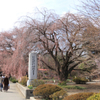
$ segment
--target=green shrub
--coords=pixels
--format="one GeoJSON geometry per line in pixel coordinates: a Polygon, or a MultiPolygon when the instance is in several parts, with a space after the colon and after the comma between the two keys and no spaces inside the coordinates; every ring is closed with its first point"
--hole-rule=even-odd
{"type": "Polygon", "coordinates": [[[18,81],[15,77],[11,77],[9,80],[14,83],[18,82],[18,81]]]}
{"type": "MultiPolygon", "coordinates": [[[[67,96],[62,100],[85,100],[89,97],[93,95],[95,93],[89,92],[85,93],[80,93],[67,96]]],[[[92,100],[92,99],[91,98],[91,100],[92,100]]]]}
{"type": "Polygon", "coordinates": [[[58,91],[62,90],[63,89],[59,87],[59,86],[51,84],[42,84],[44,85],[40,85],[34,89],[33,94],[35,96],[41,96],[45,99],[48,99],[50,95],[58,91]]]}
{"type": "Polygon", "coordinates": [[[33,86],[31,85],[28,86],[29,89],[33,89],[33,86]]]}
{"type": "Polygon", "coordinates": [[[21,76],[21,79],[19,83],[20,83],[25,86],[27,85],[28,76],[27,78],[27,76],[23,76],[22,78],[21,76]]]}
{"type": "Polygon", "coordinates": [[[59,100],[64,98],[67,94],[67,92],[63,90],[59,90],[61,91],[58,91],[50,95],[49,97],[53,99],[51,100],[59,100]]]}
{"type": "Polygon", "coordinates": [[[94,94],[85,100],[100,100],[100,93],[96,93],[94,94]]]}
{"type": "Polygon", "coordinates": [[[66,85],[66,81],[61,81],[63,82],[59,82],[58,85],[66,85]]]}
{"type": "Polygon", "coordinates": [[[71,82],[72,80],[71,79],[67,79],[66,82],[71,82]]]}
{"type": "Polygon", "coordinates": [[[87,84],[85,83],[89,81],[85,78],[84,78],[77,77],[72,80],[77,84],[87,84]]]}
{"type": "Polygon", "coordinates": [[[31,85],[34,87],[36,87],[40,85],[44,84],[44,81],[36,79],[35,79],[31,81],[30,84],[31,85]]]}
{"type": "Polygon", "coordinates": [[[14,79],[11,81],[14,83],[18,82],[18,80],[14,79]]]}

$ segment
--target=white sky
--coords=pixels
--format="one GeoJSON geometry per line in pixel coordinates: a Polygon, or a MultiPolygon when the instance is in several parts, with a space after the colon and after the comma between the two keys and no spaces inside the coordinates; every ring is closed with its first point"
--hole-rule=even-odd
{"type": "Polygon", "coordinates": [[[46,7],[48,10],[51,9],[55,10],[55,12],[60,15],[61,15],[66,12],[70,11],[71,12],[75,12],[74,7],[75,9],[75,5],[79,5],[79,4],[78,0],[0,0],[0,32],[2,31],[6,31],[12,29],[14,27],[15,23],[16,22],[17,22],[20,17],[23,16],[27,15],[28,13],[32,13],[36,7],[40,9],[43,7],[46,7]]]}

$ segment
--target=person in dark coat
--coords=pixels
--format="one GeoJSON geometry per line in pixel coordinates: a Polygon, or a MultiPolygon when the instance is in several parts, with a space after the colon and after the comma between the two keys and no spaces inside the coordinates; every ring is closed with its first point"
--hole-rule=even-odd
{"type": "Polygon", "coordinates": [[[8,89],[9,82],[9,78],[6,76],[4,79],[4,83],[3,81],[4,86],[4,90],[7,91],[8,89]]]}

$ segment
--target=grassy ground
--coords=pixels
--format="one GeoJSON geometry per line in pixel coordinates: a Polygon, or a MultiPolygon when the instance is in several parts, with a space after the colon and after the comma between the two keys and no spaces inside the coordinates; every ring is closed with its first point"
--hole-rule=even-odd
{"type": "Polygon", "coordinates": [[[84,87],[84,89],[70,89],[66,88],[68,89],[65,88],[63,89],[67,91],[68,95],[74,94],[82,92],[90,92],[99,93],[100,91],[100,82],[97,83],[87,84],[76,84],[78,85],[74,84],[70,86],[75,87],[75,86],[84,87]]]}
{"type": "Polygon", "coordinates": [[[58,85],[61,87],[65,89],[77,89],[82,90],[87,89],[85,87],[74,85],[58,85]]]}
{"type": "MultiPolygon", "coordinates": [[[[82,92],[90,92],[99,93],[100,91],[100,81],[98,82],[93,83],[93,82],[86,84],[77,84],[69,83],[65,86],[62,86],[63,89],[67,91],[68,95],[74,94],[82,92]]],[[[48,85],[50,83],[55,84],[51,81],[53,80],[49,81],[48,80],[48,85]]],[[[59,83],[55,83],[56,85],[59,83]]],[[[99,80],[100,80],[100,79],[99,78],[99,80]]]]}
{"type": "MultiPolygon", "coordinates": [[[[90,92],[99,93],[100,91],[100,82],[94,82],[96,83],[90,82],[92,83],[84,84],[76,84],[70,83],[65,86],[62,86],[63,89],[67,91],[68,95],[74,94],[82,92],[90,92]]],[[[56,85],[59,83],[55,83],[56,85]]],[[[54,84],[53,82],[52,84],[54,84]]]]}

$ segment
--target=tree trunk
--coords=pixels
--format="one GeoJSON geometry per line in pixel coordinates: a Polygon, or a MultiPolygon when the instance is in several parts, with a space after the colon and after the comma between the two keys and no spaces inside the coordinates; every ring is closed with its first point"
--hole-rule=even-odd
{"type": "Polygon", "coordinates": [[[62,81],[66,81],[68,78],[68,72],[65,72],[65,75],[64,72],[61,72],[59,76],[61,82],[62,81]]]}

